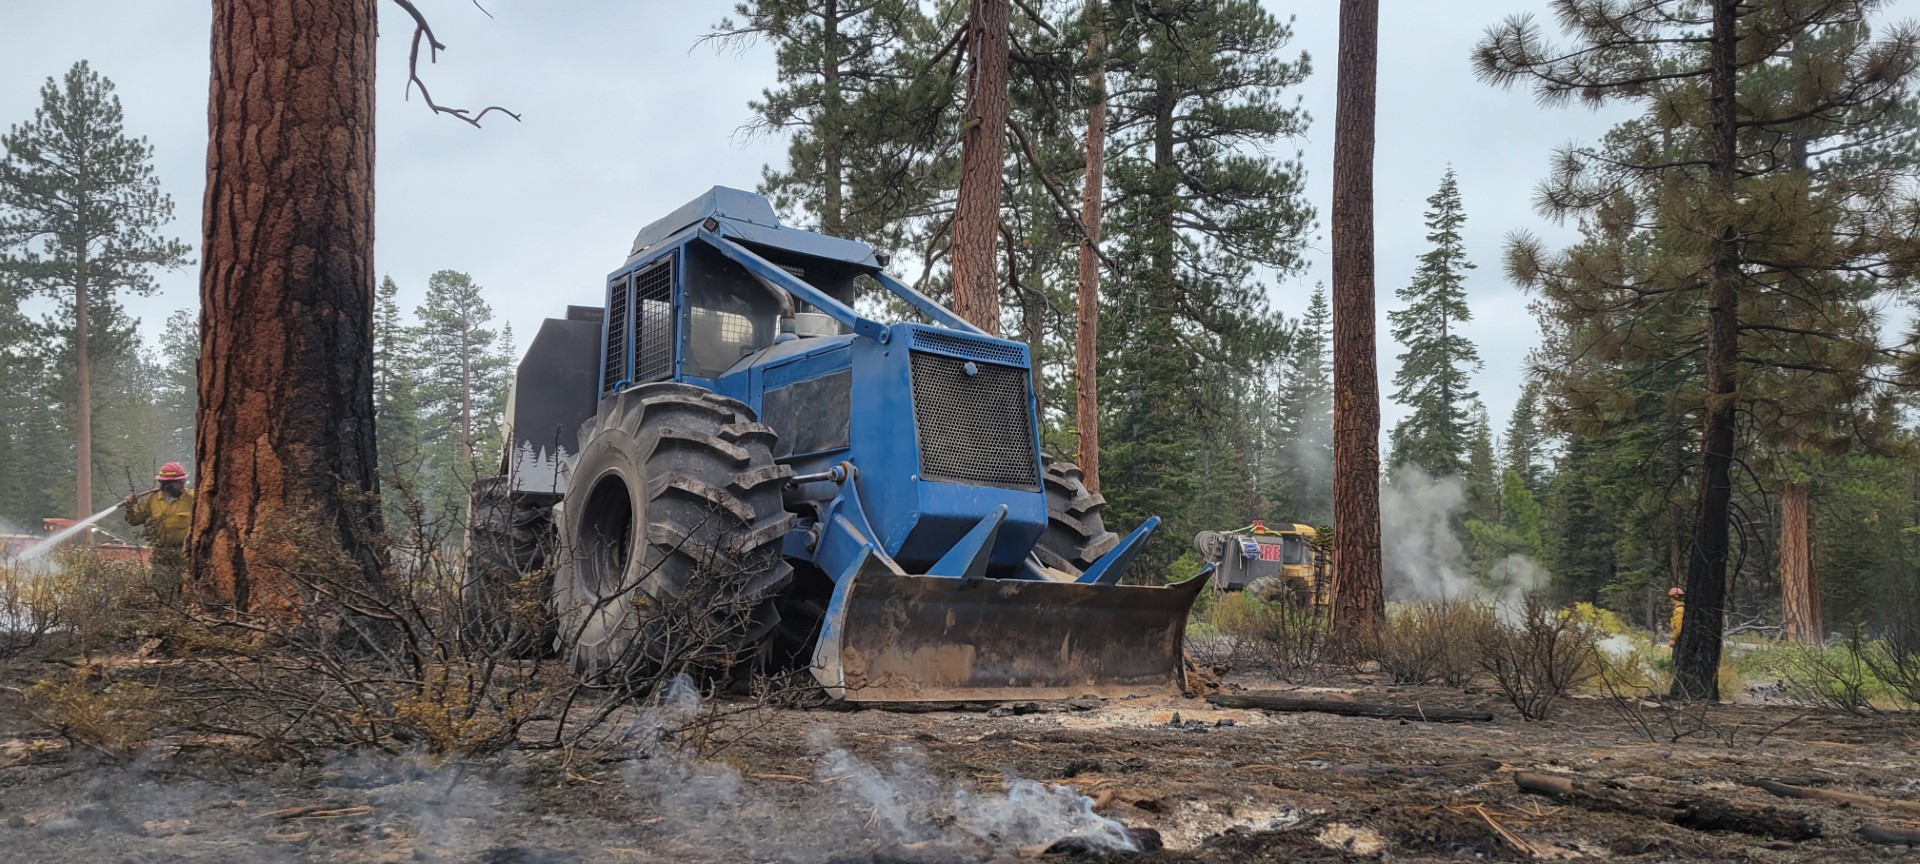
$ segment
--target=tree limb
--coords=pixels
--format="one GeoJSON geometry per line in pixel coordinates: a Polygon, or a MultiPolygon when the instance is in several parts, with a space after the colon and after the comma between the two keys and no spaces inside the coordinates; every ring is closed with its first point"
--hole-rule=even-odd
{"type": "Polygon", "coordinates": [[[481,126],[480,121],[491,112],[497,111],[519,122],[522,115],[497,105],[488,106],[475,114],[468,109],[447,107],[436,103],[418,72],[421,43],[426,42],[429,47],[429,63],[437,63],[437,54],[447,47],[433,35],[429,22],[412,0],[392,0],[415,21],[415,27],[409,54],[409,78],[406,93],[410,96],[411,91],[417,88],[428,106],[433,112],[452,116],[477,128],[481,126]]]}

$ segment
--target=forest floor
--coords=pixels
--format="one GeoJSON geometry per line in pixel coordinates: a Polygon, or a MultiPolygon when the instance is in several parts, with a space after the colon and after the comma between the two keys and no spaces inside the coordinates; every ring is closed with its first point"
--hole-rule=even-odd
{"type": "MultiPolygon", "coordinates": [[[[1433,687],[1391,687],[1348,676],[1307,691],[1315,695],[1428,707],[1490,708],[1492,722],[1446,724],[1217,708],[1205,702],[1172,698],[999,706],[996,710],[751,709],[664,746],[647,734],[623,753],[514,750],[483,762],[350,752],[304,764],[265,762],[217,739],[172,737],[157,741],[131,762],[115,762],[67,742],[22,712],[19,684],[64,672],[54,661],[13,659],[0,707],[0,860],[57,862],[396,862],[903,861],[1058,860],[1079,848],[1119,842],[1116,824],[1155,831],[1164,849],[1108,857],[1141,862],[1235,862],[1615,859],[1625,861],[1728,860],[1770,862],[1905,859],[1910,848],[1871,844],[1858,834],[1864,823],[1920,828],[1914,805],[1784,800],[1751,785],[1763,778],[1908,802],[1920,800],[1920,717],[1813,714],[1792,707],[1723,705],[1681,713],[1638,702],[1638,718],[1605,699],[1574,698],[1549,722],[1524,722],[1487,692],[1433,687]],[[1578,777],[1586,797],[1551,799],[1519,790],[1516,771],[1578,777]],[[1786,829],[1746,833],[1708,828],[1698,814],[1731,810],[1786,829]]],[[[1238,686],[1281,690],[1277,681],[1229,679],[1238,686]]]]}

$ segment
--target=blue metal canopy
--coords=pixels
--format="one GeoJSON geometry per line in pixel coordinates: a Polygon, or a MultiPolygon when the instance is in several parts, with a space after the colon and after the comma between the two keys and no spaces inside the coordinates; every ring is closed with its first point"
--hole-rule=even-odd
{"type": "Polygon", "coordinates": [[[827,236],[781,225],[769,201],[753,193],[716,185],[707,192],[640,230],[633,243],[630,258],[673,239],[712,218],[724,229],[723,233],[747,243],[813,257],[878,269],[880,265],[872,249],[862,242],[827,236]]]}

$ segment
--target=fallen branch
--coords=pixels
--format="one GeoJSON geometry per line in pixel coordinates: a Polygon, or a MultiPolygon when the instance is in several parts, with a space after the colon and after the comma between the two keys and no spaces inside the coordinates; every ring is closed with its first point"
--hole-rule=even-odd
{"type": "Polygon", "coordinates": [[[1776,839],[1799,841],[1822,836],[1818,821],[1804,814],[1768,807],[1756,808],[1706,796],[1675,796],[1644,793],[1634,796],[1596,787],[1567,776],[1520,771],[1514,774],[1515,785],[1523,791],[1546,796],[1558,802],[1600,812],[1620,813],[1654,819],[1693,830],[1708,831],[1727,831],[1776,839]]]}
{"type": "MultiPolygon", "coordinates": [[[[1342,765],[1335,768],[1335,772],[1346,776],[1365,778],[1388,777],[1401,777],[1415,779],[1447,775],[1451,773],[1490,773],[1504,767],[1499,760],[1484,758],[1452,763],[1403,765],[1379,763],[1363,763],[1342,765]]],[[[1263,766],[1242,766],[1247,767],[1267,767],[1263,766]]]]}
{"type": "Polygon", "coordinates": [[[1492,713],[1485,710],[1411,707],[1372,703],[1367,703],[1263,693],[1214,693],[1207,696],[1205,701],[1222,707],[1284,712],[1315,712],[1345,716],[1430,722],[1487,722],[1493,719],[1492,713]]]}
{"type": "Polygon", "coordinates": [[[1481,805],[1475,804],[1471,809],[1475,812],[1504,840],[1516,850],[1532,858],[1543,857],[1538,850],[1509,831],[1493,819],[1486,809],[1481,805]]]}
{"type": "Polygon", "coordinates": [[[1754,786],[1780,797],[1808,800],[1816,800],[1848,805],[1857,805],[1891,810],[1920,816],[1920,802],[1886,798],[1860,793],[1800,786],[1761,779],[1753,782],[1754,786]]]}
{"type": "Polygon", "coordinates": [[[1920,830],[1896,825],[1873,823],[1867,823],[1860,828],[1858,833],[1865,841],[1885,845],[1920,846],[1920,830]]]}

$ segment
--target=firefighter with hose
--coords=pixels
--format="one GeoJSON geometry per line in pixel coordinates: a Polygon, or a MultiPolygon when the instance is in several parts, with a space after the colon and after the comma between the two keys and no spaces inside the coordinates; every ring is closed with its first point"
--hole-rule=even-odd
{"type": "Polygon", "coordinates": [[[155,478],[158,487],[147,492],[128,496],[119,503],[124,517],[130,525],[145,526],[145,537],[152,550],[150,584],[163,599],[176,599],[181,593],[184,564],[184,547],[189,530],[194,496],[193,490],[187,488],[188,474],[179,462],[168,462],[162,466],[155,478]]]}

